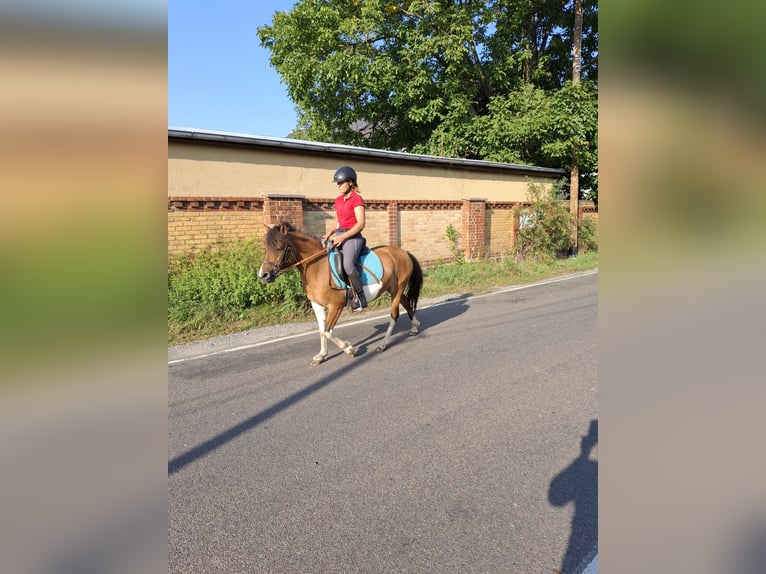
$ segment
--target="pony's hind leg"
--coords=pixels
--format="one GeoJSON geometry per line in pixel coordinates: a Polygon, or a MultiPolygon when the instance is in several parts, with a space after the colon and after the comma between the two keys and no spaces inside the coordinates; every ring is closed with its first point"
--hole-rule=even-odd
{"type": "Polygon", "coordinates": [[[399,315],[399,301],[405,309],[411,321],[411,326],[408,334],[411,336],[417,335],[419,332],[418,328],[420,324],[412,310],[408,300],[405,296],[401,296],[395,307],[392,305],[391,315],[389,321],[388,327],[383,341],[376,349],[377,352],[381,352],[386,350],[390,343],[390,339],[395,327],[395,325],[399,315]]]}
{"type": "Polygon", "coordinates": [[[406,295],[402,295],[401,300],[401,304],[405,309],[411,322],[411,326],[408,335],[413,336],[419,334],[419,329],[420,321],[416,317],[409,300],[406,295]]]}
{"type": "Polygon", "coordinates": [[[386,350],[390,343],[390,339],[399,315],[399,297],[393,297],[388,327],[382,343],[376,348],[376,352],[382,352],[386,350]]]}

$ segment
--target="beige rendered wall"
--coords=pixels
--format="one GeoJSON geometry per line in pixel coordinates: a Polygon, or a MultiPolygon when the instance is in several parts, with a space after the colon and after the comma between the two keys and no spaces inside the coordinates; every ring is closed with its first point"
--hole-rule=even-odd
{"type": "Polygon", "coordinates": [[[552,178],[534,178],[505,171],[497,172],[449,168],[438,164],[432,165],[398,161],[370,160],[355,157],[345,161],[336,156],[290,150],[284,152],[252,146],[231,146],[196,142],[192,143],[170,140],[168,146],[168,195],[192,197],[257,197],[267,194],[296,194],[311,198],[336,197],[336,186],[331,182],[334,171],[343,164],[351,165],[357,172],[361,194],[367,199],[401,200],[482,198],[491,201],[526,201],[528,179],[544,183],[552,183],[552,178]]]}

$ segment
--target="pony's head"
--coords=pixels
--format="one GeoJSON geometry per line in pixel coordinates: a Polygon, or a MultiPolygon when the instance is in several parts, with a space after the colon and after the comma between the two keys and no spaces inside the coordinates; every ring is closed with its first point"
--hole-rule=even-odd
{"type": "Polygon", "coordinates": [[[297,261],[297,256],[291,239],[289,233],[296,231],[296,227],[288,222],[282,222],[269,228],[264,237],[265,258],[258,271],[258,277],[265,283],[270,283],[274,281],[285,267],[297,261]]]}

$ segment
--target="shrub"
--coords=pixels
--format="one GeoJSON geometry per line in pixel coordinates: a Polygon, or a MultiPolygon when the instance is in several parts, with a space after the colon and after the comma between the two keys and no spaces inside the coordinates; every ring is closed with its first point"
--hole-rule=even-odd
{"type": "Polygon", "coordinates": [[[182,329],[199,329],[209,322],[226,322],[241,319],[258,306],[276,307],[282,315],[292,314],[309,306],[301,285],[300,274],[295,270],[289,271],[272,284],[264,284],[257,278],[257,270],[263,259],[263,249],[254,241],[240,241],[232,243],[220,243],[195,253],[171,257],[168,263],[168,322],[177,324],[182,329]]]}
{"type": "Polygon", "coordinates": [[[580,220],[578,228],[578,250],[583,252],[590,251],[598,251],[598,234],[597,225],[592,217],[585,216],[580,220]]]}
{"type": "Polygon", "coordinates": [[[573,218],[567,206],[557,199],[556,187],[551,188],[529,182],[528,195],[529,205],[516,210],[516,214],[520,219],[520,227],[515,246],[515,255],[522,259],[533,256],[543,260],[549,260],[568,254],[572,247],[572,232],[573,218]]]}

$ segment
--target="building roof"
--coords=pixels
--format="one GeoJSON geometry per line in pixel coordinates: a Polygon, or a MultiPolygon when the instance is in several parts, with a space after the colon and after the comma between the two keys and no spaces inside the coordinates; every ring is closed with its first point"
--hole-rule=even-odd
{"type": "Polygon", "coordinates": [[[441,157],[403,152],[372,149],[340,144],[325,143],[285,138],[253,135],[233,132],[197,129],[171,126],[168,130],[168,140],[182,140],[231,145],[289,150],[340,156],[345,158],[354,157],[372,160],[383,160],[414,163],[484,171],[508,171],[519,174],[559,178],[565,174],[564,170],[552,168],[477,160],[441,157]]]}

